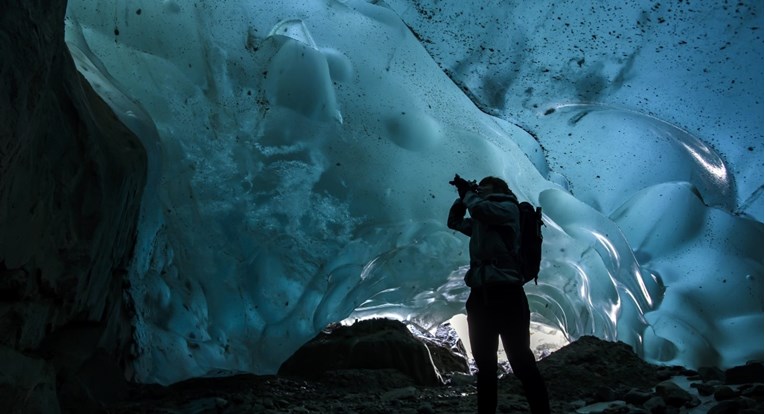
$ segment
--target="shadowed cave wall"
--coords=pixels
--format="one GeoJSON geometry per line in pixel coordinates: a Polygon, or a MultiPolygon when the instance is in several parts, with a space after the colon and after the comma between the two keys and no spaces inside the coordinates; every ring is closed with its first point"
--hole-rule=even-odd
{"type": "Polygon", "coordinates": [[[142,189],[145,183],[146,153],[137,138],[119,122],[110,109],[77,72],[64,42],[65,0],[46,2],[6,1],[0,20],[0,206],[0,370],[2,379],[0,398],[8,412],[53,412],[60,396],[64,405],[74,402],[88,388],[113,394],[124,377],[130,337],[129,310],[124,296],[127,268],[132,253],[142,189]]]}

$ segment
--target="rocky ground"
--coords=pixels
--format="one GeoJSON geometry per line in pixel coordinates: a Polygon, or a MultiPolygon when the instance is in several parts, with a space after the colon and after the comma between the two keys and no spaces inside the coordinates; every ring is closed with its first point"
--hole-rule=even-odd
{"type": "MultiPolygon", "coordinates": [[[[335,359],[344,362],[334,367],[312,365],[313,375],[290,372],[289,376],[238,375],[221,378],[199,378],[165,387],[153,385],[131,385],[128,399],[105,407],[105,411],[111,413],[358,413],[364,414],[401,413],[475,413],[475,389],[472,376],[463,372],[444,375],[447,385],[422,385],[428,380],[416,380],[399,369],[380,367],[373,369],[355,367],[346,363],[351,353],[346,347],[335,359]]],[[[548,384],[553,413],[763,413],[763,363],[755,363],[725,371],[710,368],[692,371],[677,367],[661,367],[650,365],[639,359],[628,345],[599,340],[593,337],[584,337],[540,360],[539,367],[548,384]]],[[[527,408],[520,384],[510,373],[501,377],[498,413],[525,413],[527,408]]],[[[328,344],[327,338],[317,338],[321,344],[328,344]]],[[[336,352],[343,347],[331,346],[336,352]]],[[[374,352],[378,358],[382,352],[378,350],[374,352]]]]}

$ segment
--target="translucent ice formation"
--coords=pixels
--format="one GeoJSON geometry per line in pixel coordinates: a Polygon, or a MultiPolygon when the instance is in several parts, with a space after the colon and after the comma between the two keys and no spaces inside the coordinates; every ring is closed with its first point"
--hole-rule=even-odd
{"type": "MultiPolygon", "coordinates": [[[[446,229],[445,218],[455,194],[447,183],[456,171],[466,177],[503,176],[520,197],[542,206],[546,215],[544,262],[539,285],[527,287],[536,322],[561,330],[570,340],[586,334],[628,342],[649,361],[689,365],[731,365],[762,356],[762,218],[731,215],[742,210],[733,174],[716,151],[690,133],[636,109],[549,98],[547,115],[517,105],[518,117],[487,115],[449,78],[399,16],[414,6],[357,0],[144,2],[78,0],[68,2],[67,40],[81,71],[143,141],[151,157],[129,293],[136,307],[134,379],[162,383],[226,371],[274,373],[282,361],[327,324],[349,317],[384,315],[410,320],[429,330],[464,310],[467,239],[446,229]]],[[[450,45],[458,55],[502,34],[499,27],[489,34],[474,27],[475,44],[450,45]]],[[[516,18],[545,19],[545,15],[502,6],[502,12],[520,13],[516,18]]],[[[531,48],[503,57],[531,60],[544,51],[531,48]]],[[[567,33],[548,31],[547,37],[566,38],[567,33]]]]}

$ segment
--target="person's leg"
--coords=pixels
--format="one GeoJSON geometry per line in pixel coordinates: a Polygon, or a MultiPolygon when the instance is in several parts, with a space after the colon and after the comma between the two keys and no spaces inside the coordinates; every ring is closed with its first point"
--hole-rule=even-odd
{"type": "Polygon", "coordinates": [[[470,295],[466,304],[469,338],[472,352],[478,371],[477,376],[478,398],[478,414],[492,414],[496,413],[497,397],[497,365],[498,333],[493,322],[493,315],[487,311],[485,302],[480,294],[474,290],[470,295]]]}
{"type": "Polygon", "coordinates": [[[546,414],[550,412],[548,392],[544,380],[539,371],[533,354],[530,348],[530,316],[527,299],[522,289],[520,294],[513,293],[507,302],[507,309],[502,313],[506,316],[500,326],[500,335],[510,364],[516,377],[522,382],[532,414],[546,414]]]}

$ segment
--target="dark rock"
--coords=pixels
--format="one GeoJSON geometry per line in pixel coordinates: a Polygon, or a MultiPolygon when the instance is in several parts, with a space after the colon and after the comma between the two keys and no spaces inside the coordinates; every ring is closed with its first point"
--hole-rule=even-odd
{"type": "Polygon", "coordinates": [[[548,389],[551,395],[562,397],[570,401],[590,398],[597,387],[606,384],[613,389],[622,388],[626,389],[633,388],[650,389],[657,383],[656,366],[651,365],[639,358],[631,347],[621,342],[606,341],[590,336],[583,336],[538,362],[541,373],[548,382],[548,389]]]}
{"type": "MultiPolygon", "coordinates": [[[[339,369],[326,371],[315,380],[265,376],[246,375],[218,378],[202,378],[186,381],[167,387],[131,384],[130,399],[122,403],[109,405],[106,411],[115,414],[142,412],[179,412],[191,408],[208,408],[226,413],[255,412],[267,414],[285,414],[291,412],[312,412],[345,414],[358,413],[377,413],[428,414],[432,413],[465,414],[476,413],[476,388],[472,381],[423,387],[398,369],[339,369]]],[[[720,413],[733,412],[741,414],[762,413],[762,396],[757,400],[743,396],[761,394],[762,384],[748,384],[732,388],[742,396],[717,403],[709,398],[703,408],[689,409],[700,402],[693,390],[688,393],[670,380],[659,384],[655,372],[661,368],[645,363],[622,344],[587,337],[582,344],[571,343],[538,363],[550,391],[552,413],[673,414],[704,412],[713,404],[720,413]],[[612,391],[617,397],[613,400],[586,404],[597,395],[607,396],[612,391]],[[588,361],[586,365],[571,365],[570,361],[588,361]]],[[[520,382],[511,374],[499,380],[498,412],[528,412],[528,405],[520,382]]],[[[389,332],[391,328],[387,323],[374,323],[363,327],[360,337],[374,336],[373,331],[389,332]]],[[[701,385],[718,388],[724,385],[718,381],[708,381],[701,385]]],[[[336,360],[347,360],[347,354],[329,356],[336,360]]],[[[345,335],[348,331],[336,329],[331,333],[345,335]]],[[[664,368],[665,372],[682,372],[664,368]]]]}
{"type": "Polygon", "coordinates": [[[754,399],[754,400],[762,402],[763,400],[763,394],[765,393],[765,389],[762,384],[747,384],[740,387],[739,390],[742,396],[754,399]]]}
{"type": "Polygon", "coordinates": [[[583,400],[575,400],[568,403],[569,409],[569,411],[575,411],[586,406],[588,404],[583,400]]]}
{"type": "Polygon", "coordinates": [[[128,395],[128,388],[121,368],[105,355],[95,352],[91,357],[71,369],[59,368],[58,381],[62,383],[59,387],[58,394],[61,407],[64,412],[93,413],[99,412],[102,405],[124,400],[128,395]],[[86,410],[87,405],[90,409],[86,410]]]}
{"type": "Polygon", "coordinates": [[[342,389],[355,390],[361,389],[366,390],[373,389],[383,391],[409,386],[416,385],[413,379],[409,376],[397,369],[341,369],[337,370],[328,370],[315,379],[326,386],[335,387],[342,389]]]}
{"type": "Polygon", "coordinates": [[[745,397],[740,397],[736,400],[740,403],[739,404],[742,409],[751,409],[758,410],[761,414],[763,411],[762,402],[751,398],[745,397]]]}
{"type": "Polygon", "coordinates": [[[699,395],[704,396],[709,396],[715,393],[715,388],[716,387],[711,384],[707,383],[693,383],[689,386],[698,390],[699,395]]]}
{"type": "Polygon", "coordinates": [[[663,398],[667,405],[678,407],[684,406],[693,401],[694,397],[689,393],[676,384],[670,381],[663,381],[656,386],[656,393],[663,398]]]}
{"type": "Polygon", "coordinates": [[[476,380],[476,377],[472,375],[461,373],[453,373],[449,378],[448,383],[454,385],[467,385],[474,384],[476,380]]]}
{"type": "Polygon", "coordinates": [[[0,346],[0,393],[0,407],[4,412],[13,413],[36,413],[59,412],[59,407],[56,392],[56,377],[54,368],[47,361],[28,357],[8,347],[0,346]]]}
{"type": "MultiPolygon", "coordinates": [[[[657,369],[657,374],[660,380],[666,380],[676,376],[684,375],[689,371],[685,368],[680,366],[664,366],[657,369]]],[[[695,374],[695,372],[692,373],[695,374]]]]}
{"type": "Polygon", "coordinates": [[[613,401],[617,399],[616,394],[614,390],[606,386],[598,386],[595,391],[594,395],[597,401],[613,401]]]}
{"type": "Polygon", "coordinates": [[[751,362],[744,365],[735,367],[725,370],[725,383],[728,384],[763,383],[763,362],[751,362]]]}
{"type": "Polygon", "coordinates": [[[17,269],[7,270],[4,265],[0,267],[0,301],[6,301],[8,302],[21,300],[25,297],[26,286],[30,285],[29,280],[30,278],[23,269],[17,269]]]}
{"type": "Polygon", "coordinates": [[[731,387],[725,386],[721,386],[716,388],[714,394],[714,398],[719,401],[724,400],[732,399],[737,397],[741,394],[736,390],[732,389],[731,387]]]}
{"type": "Polygon", "coordinates": [[[624,401],[609,401],[607,402],[600,402],[581,408],[578,412],[584,412],[590,414],[628,414],[631,410],[624,401]]]}
{"type": "Polygon", "coordinates": [[[642,406],[651,413],[654,414],[661,414],[665,413],[667,409],[667,405],[663,398],[659,396],[655,396],[647,400],[642,406]]]}
{"type": "Polygon", "coordinates": [[[281,365],[278,375],[316,378],[327,371],[354,369],[396,369],[407,375],[420,385],[437,385],[442,383],[442,379],[434,367],[429,350],[421,341],[414,337],[403,323],[387,319],[371,319],[358,322],[351,326],[336,327],[332,332],[322,332],[302,347],[281,365]]]}
{"type": "Polygon", "coordinates": [[[433,408],[431,404],[428,403],[424,403],[418,407],[417,410],[417,414],[435,414],[436,412],[433,408]]]}
{"type": "Polygon", "coordinates": [[[372,406],[368,407],[365,407],[361,412],[361,414],[388,414],[387,410],[381,407],[377,406],[372,406]]]}
{"type": "Polygon", "coordinates": [[[691,369],[682,367],[681,367],[680,374],[681,375],[688,377],[694,377],[699,375],[699,372],[696,370],[691,369]]]}
{"type": "Polygon", "coordinates": [[[632,388],[622,398],[628,403],[633,405],[640,406],[650,399],[653,395],[651,392],[644,391],[632,388]]]}
{"type": "Polygon", "coordinates": [[[714,380],[723,381],[725,378],[725,373],[720,369],[716,367],[703,367],[698,369],[698,374],[702,380],[707,381],[714,380]]]}
{"type": "Polygon", "coordinates": [[[739,405],[736,401],[732,401],[724,401],[717,404],[710,409],[707,414],[738,414],[740,411],[739,405]]]}
{"type": "Polygon", "coordinates": [[[410,386],[408,387],[394,389],[382,394],[381,399],[384,401],[398,400],[407,399],[416,399],[417,391],[415,387],[410,386]]]}

